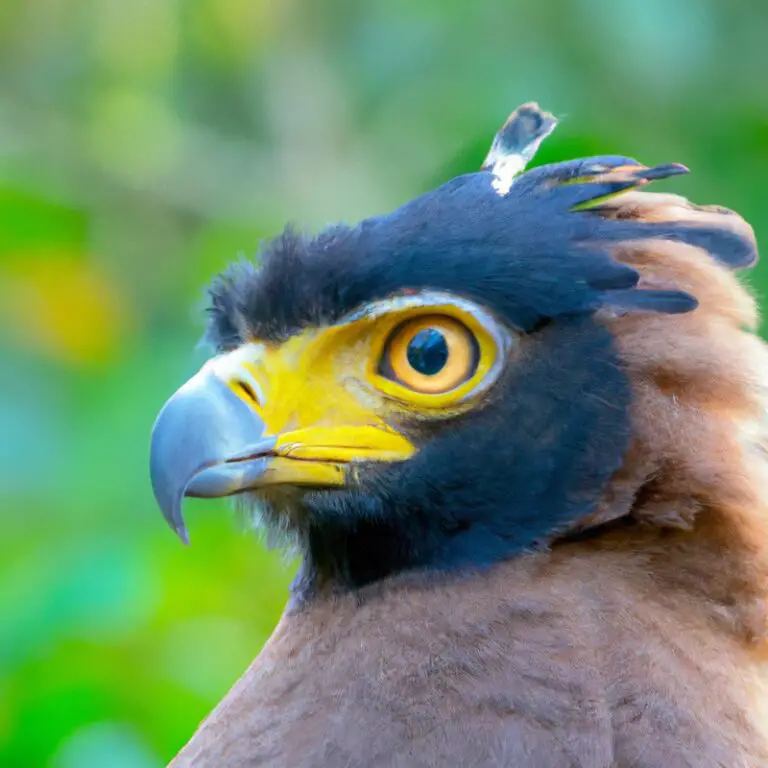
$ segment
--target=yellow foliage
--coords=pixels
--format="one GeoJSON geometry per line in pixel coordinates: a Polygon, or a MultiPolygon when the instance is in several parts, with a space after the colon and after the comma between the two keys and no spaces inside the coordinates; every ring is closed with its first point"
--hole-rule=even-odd
{"type": "Polygon", "coordinates": [[[0,268],[0,319],[12,342],[29,347],[57,361],[72,365],[99,365],[113,360],[120,352],[120,343],[128,328],[128,309],[116,286],[92,262],[70,255],[51,251],[19,254],[0,268]]]}

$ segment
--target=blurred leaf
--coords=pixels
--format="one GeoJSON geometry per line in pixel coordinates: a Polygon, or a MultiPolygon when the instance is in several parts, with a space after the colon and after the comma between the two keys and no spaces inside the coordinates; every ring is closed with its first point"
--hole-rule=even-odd
{"type": "Polygon", "coordinates": [[[57,751],[48,765],[52,768],[159,768],[164,764],[141,739],[135,729],[126,725],[115,723],[99,723],[75,732],[57,751]]]}
{"type": "Polygon", "coordinates": [[[83,364],[105,362],[121,354],[120,343],[129,323],[127,307],[116,286],[89,260],[71,256],[68,252],[46,251],[26,251],[15,255],[0,267],[1,290],[0,318],[12,342],[28,345],[66,363],[83,364]]]}
{"type": "Polygon", "coordinates": [[[60,248],[64,245],[81,248],[85,243],[87,232],[87,215],[81,210],[52,202],[44,197],[33,196],[13,189],[0,187],[0,269],[5,260],[22,250],[33,250],[45,247],[53,247],[60,248]]]}

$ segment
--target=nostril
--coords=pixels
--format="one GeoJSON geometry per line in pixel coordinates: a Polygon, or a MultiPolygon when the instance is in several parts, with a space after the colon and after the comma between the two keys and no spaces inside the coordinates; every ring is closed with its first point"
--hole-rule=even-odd
{"type": "Polygon", "coordinates": [[[256,407],[263,407],[265,401],[263,391],[258,377],[250,364],[223,358],[219,363],[220,368],[218,375],[234,393],[249,406],[256,407]]]}
{"type": "Polygon", "coordinates": [[[259,405],[259,399],[251,384],[247,381],[240,380],[233,382],[233,386],[244,399],[255,405],[259,405]]]}

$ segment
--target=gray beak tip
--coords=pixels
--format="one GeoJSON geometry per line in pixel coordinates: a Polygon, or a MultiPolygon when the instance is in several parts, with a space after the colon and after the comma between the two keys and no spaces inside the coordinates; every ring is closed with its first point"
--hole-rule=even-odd
{"type": "Polygon", "coordinates": [[[181,522],[180,526],[177,526],[173,529],[181,541],[184,546],[190,546],[190,540],[188,532],[185,525],[181,522]]]}
{"type": "Polygon", "coordinates": [[[156,482],[153,475],[153,488],[155,496],[159,503],[163,517],[171,529],[185,545],[189,545],[189,535],[183,518],[182,509],[182,505],[184,497],[184,489],[179,493],[168,493],[163,486],[156,482]]]}

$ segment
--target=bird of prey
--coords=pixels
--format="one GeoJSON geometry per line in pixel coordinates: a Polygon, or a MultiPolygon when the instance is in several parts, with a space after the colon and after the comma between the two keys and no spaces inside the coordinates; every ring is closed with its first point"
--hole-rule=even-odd
{"type": "Polygon", "coordinates": [[[448,181],[388,214],[306,236],[289,229],[264,246],[255,260],[235,263],[211,284],[208,338],[216,353],[163,407],[153,429],[150,466],[155,496],[169,524],[184,538],[183,497],[236,496],[273,538],[299,555],[301,563],[284,615],[261,653],[171,764],[177,767],[516,766],[520,768],[755,768],[768,765],[768,395],[768,353],[756,334],[756,303],[734,274],[758,258],[752,229],[741,217],[723,207],[694,205],[683,197],[640,190],[650,182],[687,171],[677,163],[649,167],[625,156],[601,156],[523,169],[556,120],[532,103],[515,112],[500,131],[482,169],[448,181]]]}

